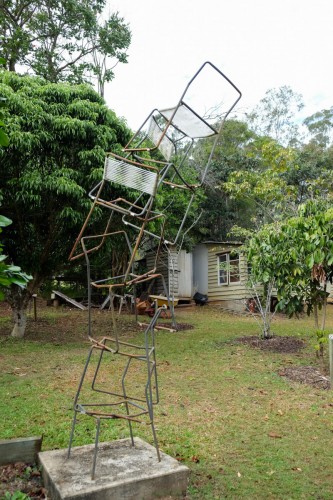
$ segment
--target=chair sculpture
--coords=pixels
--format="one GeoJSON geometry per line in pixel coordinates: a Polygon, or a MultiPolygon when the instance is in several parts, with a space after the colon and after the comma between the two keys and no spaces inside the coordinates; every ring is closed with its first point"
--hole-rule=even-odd
{"type": "Polygon", "coordinates": [[[158,269],[158,261],[163,248],[168,252],[171,245],[181,247],[185,235],[195,223],[184,229],[193,201],[204,182],[225,121],[241,97],[240,91],[216,66],[206,61],[189,81],[176,105],[166,109],[154,109],[124,148],[122,154],[108,153],[105,160],[102,179],[90,190],[91,208],[69,256],[71,261],[84,257],[86,262],[88,289],[88,335],[91,345],[74,402],[74,414],[68,452],[70,457],[78,414],[89,416],[96,420],[96,429],[92,471],[92,479],[95,475],[101,420],[123,420],[128,422],[131,442],[134,447],[132,423],[146,421],[151,427],[158,460],[161,460],[155,428],[153,406],[159,402],[154,332],[163,309],[156,306],[154,314],[144,333],[144,341],[142,345],[122,341],[118,333],[114,302],[116,296],[123,302],[131,288],[131,297],[136,298],[136,287],[144,283],[151,283],[160,278],[172,315],[172,321],[175,326],[173,306],[169,296],[173,296],[172,290],[167,290],[163,275],[158,269]],[[125,272],[117,276],[111,268],[109,277],[99,279],[91,279],[91,257],[101,249],[108,239],[124,237],[128,257],[125,272]],[[217,119],[209,114],[212,107],[198,108],[192,91],[207,69],[218,77],[218,93],[221,81],[233,91],[229,104],[223,103],[223,112],[219,113],[217,119]],[[93,331],[92,312],[92,289],[102,289],[108,291],[109,297],[104,303],[109,302],[111,311],[112,335],[103,335],[99,341],[93,331]],[[154,267],[143,272],[137,272],[134,262],[146,238],[152,238],[156,243],[154,267]],[[179,190],[187,194],[187,204],[179,219],[179,225],[175,233],[166,229],[170,205],[179,190]],[[96,207],[109,212],[109,218],[103,234],[85,235],[96,207]],[[212,138],[207,158],[193,176],[193,149],[197,142],[208,138],[212,138]],[[141,381],[141,394],[137,394],[129,382],[131,371],[138,366],[143,367],[144,375],[141,381]],[[112,372],[110,360],[121,360],[123,364],[121,375],[112,372]],[[116,231],[111,231],[111,222],[116,213],[123,228],[116,231]],[[133,245],[130,241],[129,228],[135,236],[133,245]]]}

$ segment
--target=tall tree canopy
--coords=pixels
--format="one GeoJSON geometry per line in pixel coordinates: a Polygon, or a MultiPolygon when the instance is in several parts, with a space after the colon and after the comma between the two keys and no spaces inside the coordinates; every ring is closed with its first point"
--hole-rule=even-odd
{"type": "MultiPolygon", "coordinates": [[[[198,239],[226,239],[229,231],[233,225],[239,223],[239,215],[250,210],[248,199],[235,201],[224,188],[224,184],[228,179],[232,172],[239,171],[246,171],[252,168],[256,161],[247,154],[248,149],[256,136],[249,129],[246,123],[235,119],[229,119],[225,123],[211,163],[204,185],[205,199],[202,204],[203,214],[196,228],[198,239]]],[[[198,170],[203,168],[211,147],[212,138],[200,140],[193,152],[193,162],[198,170]]]]}
{"type": "Polygon", "coordinates": [[[333,123],[333,106],[329,109],[325,109],[315,113],[309,117],[304,120],[304,123],[308,129],[309,132],[312,136],[314,142],[324,147],[328,146],[332,139],[333,123]]]}
{"type": "Polygon", "coordinates": [[[90,203],[86,193],[100,179],[106,151],[119,149],[129,138],[129,130],[106,106],[102,98],[88,85],[53,84],[36,77],[20,76],[14,73],[3,71],[0,75],[0,94],[6,98],[6,106],[3,110],[9,138],[9,147],[0,149],[1,176],[0,181],[1,213],[14,222],[7,228],[4,243],[11,260],[34,276],[26,291],[14,287],[9,299],[21,316],[32,293],[36,291],[45,278],[51,275],[64,265],[75,236],[78,232],[90,207],[90,203]]]}
{"type": "Polygon", "coordinates": [[[259,134],[268,136],[280,143],[286,145],[294,145],[299,143],[299,128],[294,117],[304,106],[302,95],[296,93],[288,86],[283,86],[277,89],[271,89],[267,91],[264,97],[254,109],[252,112],[247,115],[247,120],[251,128],[259,134]]]}
{"type": "Polygon", "coordinates": [[[17,65],[23,65],[35,74],[52,82],[69,81],[76,83],[81,83],[92,77],[97,78],[99,85],[103,87],[105,81],[110,81],[113,77],[112,67],[118,62],[127,62],[127,52],[131,39],[131,34],[128,26],[118,13],[114,13],[104,19],[102,14],[107,0],[0,0],[0,37],[2,44],[2,54],[7,62],[7,68],[11,71],[15,71],[17,65]]]}
{"type": "MultiPolygon", "coordinates": [[[[5,262],[8,256],[4,254],[4,250],[2,242],[0,240],[0,300],[3,300],[4,296],[4,293],[3,289],[8,289],[9,285],[15,284],[20,287],[25,287],[27,282],[32,278],[21,271],[20,267],[5,262]]],[[[1,121],[2,117],[0,112],[0,148],[8,146],[9,142],[8,136],[2,128],[6,125],[1,121]]],[[[0,214],[0,233],[2,232],[2,228],[10,225],[12,221],[0,214]]],[[[6,99],[1,96],[0,99],[0,108],[5,106],[6,99]]],[[[0,64],[5,62],[0,56],[0,64]]]]}

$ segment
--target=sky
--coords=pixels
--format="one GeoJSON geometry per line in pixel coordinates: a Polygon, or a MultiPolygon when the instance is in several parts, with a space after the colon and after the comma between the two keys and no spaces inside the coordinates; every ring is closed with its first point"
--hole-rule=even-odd
{"type": "Polygon", "coordinates": [[[305,106],[302,112],[303,118],[333,105],[333,71],[332,67],[333,39],[333,0],[124,0],[108,0],[111,12],[118,11],[130,26],[132,37],[127,64],[118,64],[115,69],[115,79],[106,85],[105,98],[108,105],[119,116],[124,117],[131,128],[135,131],[153,109],[174,106],[189,80],[205,61],[210,61],[232,80],[242,93],[242,98],[237,107],[239,114],[251,110],[264,96],[267,90],[287,85],[295,92],[303,95],[305,106]]]}

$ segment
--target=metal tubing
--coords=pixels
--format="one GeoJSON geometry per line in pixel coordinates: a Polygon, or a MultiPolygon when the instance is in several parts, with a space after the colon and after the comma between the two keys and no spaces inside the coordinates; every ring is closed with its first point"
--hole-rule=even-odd
{"type": "Polygon", "coordinates": [[[96,461],[97,457],[98,445],[99,438],[100,424],[100,418],[97,418],[96,423],[96,431],[95,442],[94,455],[93,462],[91,479],[94,480],[95,478],[96,461]]]}

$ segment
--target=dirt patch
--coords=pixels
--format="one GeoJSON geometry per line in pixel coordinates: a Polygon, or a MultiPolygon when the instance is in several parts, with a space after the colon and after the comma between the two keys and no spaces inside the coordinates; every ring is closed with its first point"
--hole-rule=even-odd
{"type": "Polygon", "coordinates": [[[304,384],[310,385],[317,388],[324,389],[330,389],[330,382],[328,378],[320,373],[320,371],[314,367],[310,366],[298,366],[296,367],[286,367],[278,371],[279,375],[287,378],[293,381],[304,384]]]}
{"type": "MultiPolygon", "coordinates": [[[[62,306],[58,308],[49,307],[39,300],[37,311],[37,318],[35,320],[31,311],[28,317],[26,331],[24,339],[29,341],[46,342],[59,345],[70,343],[74,343],[87,340],[88,334],[88,312],[70,308],[66,306],[62,306]]],[[[114,336],[111,312],[107,310],[92,309],[92,335],[97,338],[105,336],[114,336]]],[[[131,338],[144,329],[137,324],[135,320],[135,315],[123,314],[125,315],[116,315],[117,330],[120,337],[127,338],[131,338]]],[[[0,324],[0,341],[10,337],[12,327],[10,307],[5,303],[0,303],[0,317],[7,319],[0,324]]],[[[185,323],[177,323],[177,331],[193,329],[193,325],[185,323]]],[[[172,328],[171,321],[162,320],[157,323],[168,328],[172,328]]],[[[146,315],[139,316],[139,321],[148,324],[151,319],[146,315]]]]}
{"type": "Polygon", "coordinates": [[[26,494],[31,499],[38,500],[47,498],[47,494],[46,490],[43,486],[40,470],[36,464],[29,464],[21,462],[17,462],[17,463],[0,466],[0,498],[5,498],[5,493],[9,492],[12,496],[15,492],[19,491],[26,494]]]}
{"type": "Polygon", "coordinates": [[[270,339],[262,339],[256,336],[245,336],[236,339],[236,343],[242,343],[261,350],[274,352],[281,353],[295,353],[299,351],[306,346],[305,342],[300,339],[294,337],[288,336],[275,336],[270,339]]]}
{"type": "MultiPolygon", "coordinates": [[[[286,336],[284,337],[276,336],[270,339],[263,339],[253,336],[246,336],[235,339],[237,343],[242,343],[261,350],[280,353],[296,353],[306,346],[306,343],[302,340],[294,337],[286,336]]],[[[312,366],[288,366],[278,371],[279,375],[296,382],[309,385],[319,389],[324,389],[326,390],[330,388],[330,380],[316,368],[312,366]]]]}
{"type": "MultiPolygon", "coordinates": [[[[68,308],[62,308],[58,311],[51,308],[47,308],[49,315],[45,316],[44,311],[40,311],[40,315],[36,321],[31,317],[28,317],[26,332],[24,340],[40,342],[46,342],[59,345],[78,342],[87,340],[88,336],[88,319],[86,311],[72,310],[68,308]]],[[[109,311],[92,310],[92,336],[99,338],[106,336],[113,336],[114,332],[111,315],[109,311]]],[[[135,315],[131,316],[121,316],[117,317],[117,328],[119,336],[128,338],[132,337],[142,330],[135,321],[135,315]]],[[[10,337],[12,326],[10,319],[0,325],[0,341],[5,340],[10,337]]]]}

